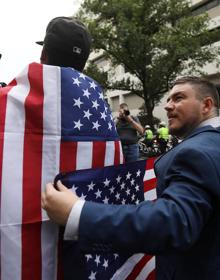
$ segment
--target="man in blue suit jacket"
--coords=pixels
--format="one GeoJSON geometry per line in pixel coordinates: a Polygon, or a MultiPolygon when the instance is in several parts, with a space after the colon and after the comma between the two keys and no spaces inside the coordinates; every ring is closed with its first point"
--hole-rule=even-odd
{"type": "Polygon", "coordinates": [[[170,133],[184,139],[181,143],[159,158],[155,164],[155,171],[157,178],[157,189],[158,199],[154,202],[147,201],[137,205],[107,205],[79,200],[80,199],[59,182],[58,185],[59,191],[55,190],[52,184],[48,184],[45,191],[42,195],[42,206],[53,220],[65,226],[65,239],[78,239],[81,249],[87,251],[121,251],[133,253],[138,253],[142,252],[156,255],[156,275],[159,280],[171,279],[180,280],[220,280],[220,130],[213,128],[220,125],[218,114],[219,101],[217,89],[208,81],[194,77],[185,77],[175,81],[169,95],[165,108],[167,112],[169,129],[170,133]]]}

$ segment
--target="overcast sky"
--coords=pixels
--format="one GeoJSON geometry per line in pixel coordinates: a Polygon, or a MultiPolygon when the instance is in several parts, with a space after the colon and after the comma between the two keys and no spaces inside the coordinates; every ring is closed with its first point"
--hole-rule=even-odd
{"type": "Polygon", "coordinates": [[[73,16],[80,6],[81,0],[17,0],[19,1],[11,0],[1,0],[0,7],[0,53],[2,54],[2,58],[0,61],[0,82],[4,82],[9,83],[13,78],[19,74],[26,65],[32,62],[39,62],[40,55],[42,47],[34,43],[36,41],[43,40],[48,22],[53,18],[57,16],[73,16]]]}

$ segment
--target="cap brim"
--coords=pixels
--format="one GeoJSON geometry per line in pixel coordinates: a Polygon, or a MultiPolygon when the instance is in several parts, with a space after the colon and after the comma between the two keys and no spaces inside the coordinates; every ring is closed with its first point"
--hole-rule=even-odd
{"type": "Polygon", "coordinates": [[[44,41],[37,41],[36,44],[41,45],[45,44],[44,43],[44,41]]]}

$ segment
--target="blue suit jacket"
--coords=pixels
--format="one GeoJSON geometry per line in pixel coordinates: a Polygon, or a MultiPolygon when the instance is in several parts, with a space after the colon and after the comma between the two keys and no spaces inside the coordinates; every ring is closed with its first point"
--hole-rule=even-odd
{"type": "Polygon", "coordinates": [[[132,253],[138,253],[142,252],[156,255],[156,271],[157,279],[200,280],[220,280],[220,132],[208,126],[196,130],[180,144],[161,157],[155,164],[155,170],[157,177],[157,190],[159,199],[155,202],[144,202],[136,206],[131,205],[123,206],[106,205],[90,202],[85,203],[81,215],[79,229],[79,245],[85,252],[105,252],[120,251],[132,253]]]}

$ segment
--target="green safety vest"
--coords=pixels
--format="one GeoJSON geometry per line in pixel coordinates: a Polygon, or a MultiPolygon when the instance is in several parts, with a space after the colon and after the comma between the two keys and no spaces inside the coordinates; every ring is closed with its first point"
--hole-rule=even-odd
{"type": "Polygon", "coordinates": [[[162,127],[158,129],[159,138],[161,139],[161,138],[165,140],[168,140],[169,136],[169,131],[167,127],[162,127]]]}
{"type": "Polygon", "coordinates": [[[145,135],[146,139],[149,140],[153,139],[153,134],[152,130],[148,129],[147,128],[145,135]]]}

